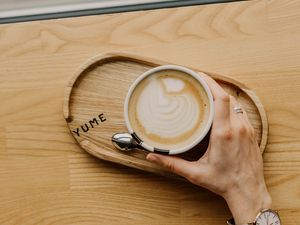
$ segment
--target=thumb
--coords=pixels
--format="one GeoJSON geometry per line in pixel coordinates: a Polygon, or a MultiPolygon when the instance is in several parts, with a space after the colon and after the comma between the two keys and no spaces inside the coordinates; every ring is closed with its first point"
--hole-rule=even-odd
{"type": "Polygon", "coordinates": [[[195,169],[195,165],[191,162],[178,157],[172,156],[162,155],[153,153],[149,153],[146,158],[147,160],[155,163],[163,167],[172,172],[184,177],[188,179],[193,176],[196,172],[195,169]]]}

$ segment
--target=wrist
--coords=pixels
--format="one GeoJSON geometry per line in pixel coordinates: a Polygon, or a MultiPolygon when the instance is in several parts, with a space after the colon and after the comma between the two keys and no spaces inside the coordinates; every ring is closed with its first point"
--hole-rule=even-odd
{"type": "Polygon", "coordinates": [[[247,188],[241,188],[237,190],[232,190],[225,194],[223,199],[225,199],[231,212],[236,224],[246,224],[254,221],[258,213],[263,209],[267,209],[271,208],[272,201],[269,193],[266,188],[265,183],[256,188],[256,191],[250,190],[245,189],[247,188]]]}

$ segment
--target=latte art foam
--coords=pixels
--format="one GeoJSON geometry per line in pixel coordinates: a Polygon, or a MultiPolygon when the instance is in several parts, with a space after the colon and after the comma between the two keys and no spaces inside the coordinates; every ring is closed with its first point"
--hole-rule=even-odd
{"type": "Polygon", "coordinates": [[[141,81],[135,89],[131,96],[129,103],[129,119],[133,129],[142,140],[154,147],[165,149],[176,149],[185,146],[190,143],[198,137],[206,123],[206,121],[209,115],[208,98],[203,88],[195,78],[183,72],[171,70],[157,72],[141,81]]]}
{"type": "Polygon", "coordinates": [[[137,103],[137,109],[136,113],[140,123],[143,124],[144,129],[147,134],[155,134],[162,137],[169,138],[178,136],[192,129],[199,119],[199,107],[193,107],[197,105],[197,100],[194,96],[184,92],[185,85],[183,81],[176,78],[163,78],[159,80],[155,79],[147,85],[141,94],[138,102],[137,103]]]}

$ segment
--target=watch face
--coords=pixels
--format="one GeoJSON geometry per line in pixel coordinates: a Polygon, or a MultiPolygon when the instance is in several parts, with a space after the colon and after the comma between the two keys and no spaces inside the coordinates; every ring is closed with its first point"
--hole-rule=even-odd
{"type": "Polygon", "coordinates": [[[281,225],[281,223],[278,214],[276,213],[271,210],[265,210],[257,217],[255,225],[281,225]]]}

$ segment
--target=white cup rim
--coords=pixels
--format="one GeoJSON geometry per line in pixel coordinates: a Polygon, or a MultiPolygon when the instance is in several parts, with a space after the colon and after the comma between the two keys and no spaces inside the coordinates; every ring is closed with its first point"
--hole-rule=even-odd
{"type": "Polygon", "coordinates": [[[209,131],[212,125],[214,114],[214,103],[212,94],[210,89],[205,80],[200,76],[201,72],[196,72],[192,70],[182,66],[174,65],[165,65],[159,66],[146,71],[135,80],[131,85],[125,99],[124,106],[124,113],[125,123],[128,131],[131,135],[135,133],[129,121],[128,109],[129,107],[129,101],[132,94],[137,85],[144,79],[154,73],[164,70],[175,70],[183,72],[190,75],[194,78],[201,84],[205,91],[207,95],[209,102],[210,113],[205,127],[199,137],[189,144],[183,147],[177,149],[169,150],[159,149],[154,146],[152,146],[143,141],[140,144],[143,148],[151,152],[158,152],[168,154],[179,154],[188,151],[194,147],[202,141],[209,131]]]}

